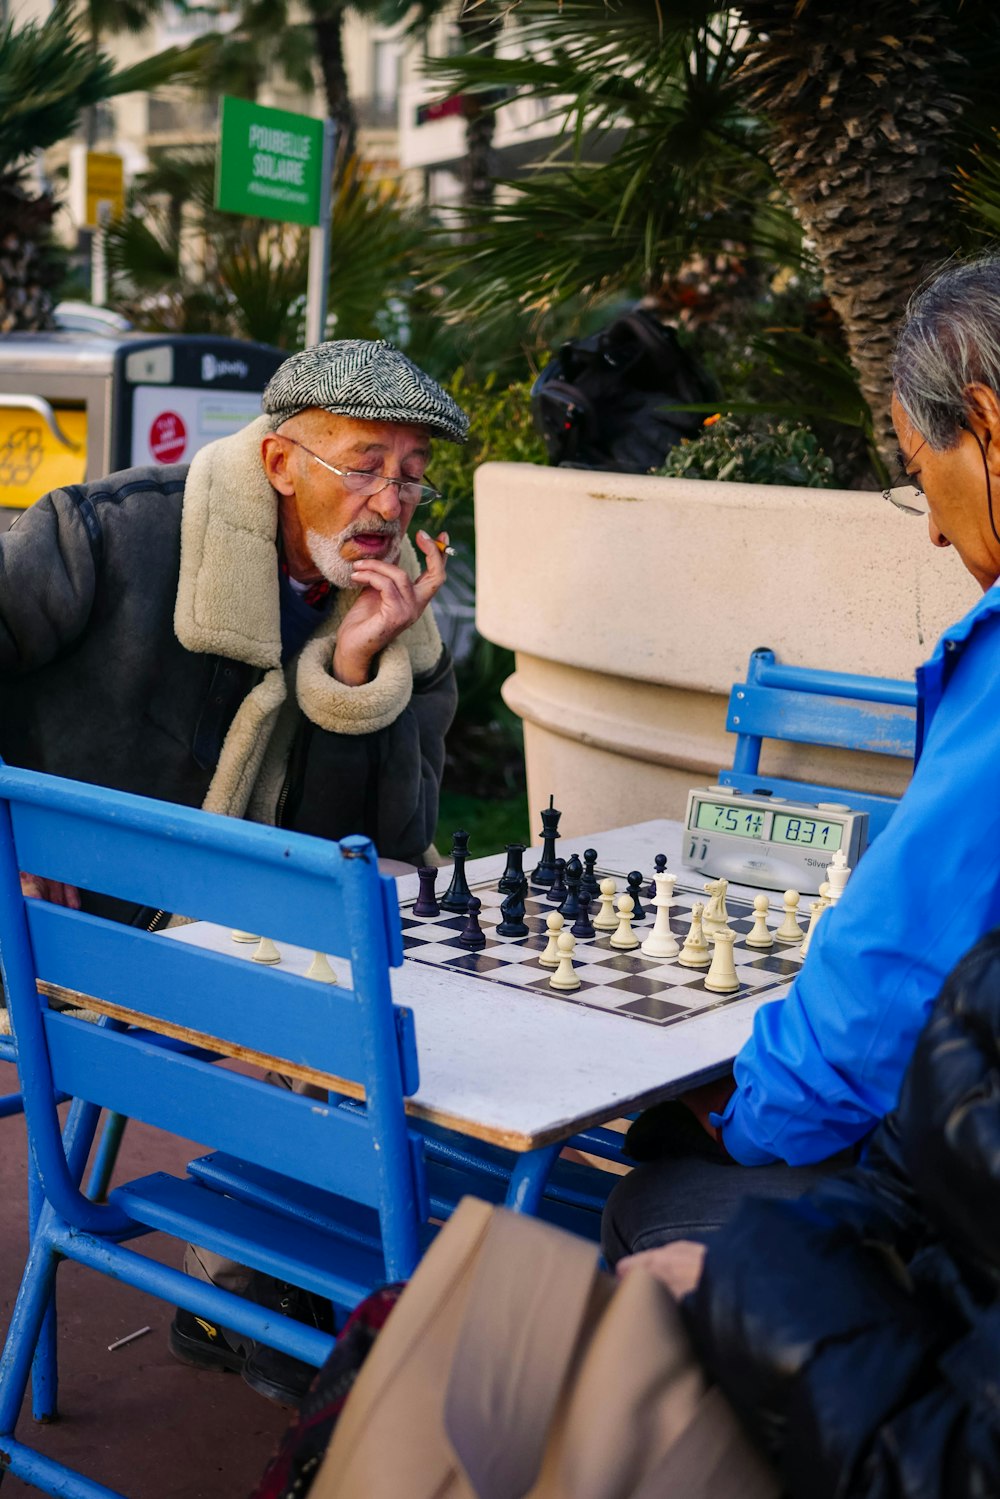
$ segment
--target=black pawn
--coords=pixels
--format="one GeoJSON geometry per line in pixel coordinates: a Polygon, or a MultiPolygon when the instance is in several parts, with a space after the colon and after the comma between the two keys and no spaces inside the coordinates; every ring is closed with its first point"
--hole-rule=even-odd
{"type": "Polygon", "coordinates": [[[640,897],[642,889],[643,877],[641,871],[631,871],[627,877],[627,890],[634,902],[633,920],[640,921],[645,917],[645,909],[641,904],[640,897]]]}
{"type": "Polygon", "coordinates": [[[590,918],[591,898],[585,890],[579,898],[579,913],[576,920],[570,930],[573,936],[582,939],[593,939],[596,935],[596,931],[590,918]]]}
{"type": "Polygon", "coordinates": [[[597,900],[600,896],[599,882],[594,872],[598,856],[597,851],[593,849],[585,849],[584,854],[584,872],[581,887],[581,894],[587,894],[592,901],[597,900]]]}
{"type": "MultiPolygon", "coordinates": [[[[667,864],[667,856],[663,854],[657,854],[654,859],[655,869],[655,874],[664,874],[667,864]]],[[[652,899],[656,893],[655,879],[652,876],[644,892],[646,897],[652,899]]]]}
{"type": "Polygon", "coordinates": [[[577,919],[580,907],[580,895],[583,872],[583,867],[581,861],[577,855],[573,853],[565,866],[565,879],[568,892],[558,909],[568,925],[577,919]]]}
{"type": "Polygon", "coordinates": [[[506,846],[507,858],[507,865],[498,884],[498,891],[502,894],[511,893],[518,888],[524,876],[523,861],[525,846],[515,843],[506,846]]]}
{"type": "Polygon", "coordinates": [[[469,950],[478,950],[485,947],[487,939],[480,927],[478,918],[482,903],[479,898],[473,896],[468,903],[466,923],[457,939],[458,944],[469,950]]]}
{"type": "Polygon", "coordinates": [[[564,877],[566,862],[563,858],[559,858],[554,861],[554,876],[546,898],[555,903],[558,907],[565,898],[568,893],[564,877]]]}
{"type": "Polygon", "coordinates": [[[465,914],[472,894],[465,875],[465,864],[468,857],[469,834],[463,830],[458,830],[453,835],[452,857],[454,866],[451,882],[440,902],[441,909],[457,914],[465,914]]]}
{"type": "Polygon", "coordinates": [[[440,915],[440,907],[436,898],[436,892],[435,888],[438,870],[434,867],[427,866],[418,868],[419,892],[417,899],[412,908],[413,914],[419,917],[436,917],[440,915]]]}
{"type": "Polygon", "coordinates": [[[516,891],[509,893],[501,904],[502,922],[495,928],[497,935],[502,937],[521,938],[528,935],[529,929],[524,919],[525,907],[525,898],[527,894],[527,882],[525,878],[516,891]]]}
{"type": "Polygon", "coordinates": [[[542,830],[540,835],[543,840],[542,856],[531,875],[531,883],[537,887],[550,886],[555,876],[555,848],[561,811],[554,808],[554,798],[550,796],[549,808],[541,810],[542,830]]]}

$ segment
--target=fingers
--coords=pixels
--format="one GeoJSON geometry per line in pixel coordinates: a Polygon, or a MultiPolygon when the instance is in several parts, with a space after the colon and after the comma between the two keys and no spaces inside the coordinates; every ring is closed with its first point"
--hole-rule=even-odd
{"type": "Polygon", "coordinates": [[[440,543],[447,547],[449,539],[447,532],[442,532],[437,540],[430,537],[424,530],[416,532],[416,543],[427,560],[426,568],[413,585],[414,591],[424,607],[439,589],[446,579],[446,565],[445,556],[440,543]]]}
{"type": "Polygon", "coordinates": [[[22,894],[28,899],[40,899],[76,910],[82,909],[78,889],[70,884],[41,877],[22,871],[20,877],[22,894]]]}

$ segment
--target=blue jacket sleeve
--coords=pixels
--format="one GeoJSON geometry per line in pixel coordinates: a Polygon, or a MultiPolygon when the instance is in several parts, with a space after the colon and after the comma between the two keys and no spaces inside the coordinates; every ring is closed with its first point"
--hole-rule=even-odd
{"type": "Polygon", "coordinates": [[[1000,613],[989,611],[976,621],[934,716],[914,778],[884,832],[864,854],[838,905],[825,914],[810,945],[809,959],[784,1000],[762,1007],[734,1067],[737,1087],[724,1113],[713,1118],[732,1157],[748,1166],[782,1159],[796,1165],[823,1160],[863,1138],[893,1106],[917,1037],[948,971],[1000,918],[1000,613]]]}

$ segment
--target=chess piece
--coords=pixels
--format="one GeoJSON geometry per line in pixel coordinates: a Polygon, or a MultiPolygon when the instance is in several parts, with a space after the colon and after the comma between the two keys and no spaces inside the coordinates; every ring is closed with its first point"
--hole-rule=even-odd
{"type": "Polygon", "coordinates": [[[572,934],[577,938],[586,940],[593,939],[596,935],[595,927],[590,918],[591,897],[586,892],[579,897],[579,914],[571,929],[572,934]]]}
{"type": "Polygon", "coordinates": [[[712,937],[714,948],[711,965],[704,981],[706,989],[712,992],[729,993],[739,990],[740,984],[736,972],[733,953],[735,934],[727,927],[715,932],[712,937]]]}
{"type": "Polygon", "coordinates": [[[830,885],[824,881],[819,888],[819,900],[810,903],[810,920],[800,950],[800,957],[805,960],[816,929],[823,914],[829,907],[831,903],[829,899],[830,885]]]}
{"type": "Polygon", "coordinates": [[[418,867],[419,894],[412,908],[412,915],[423,918],[432,918],[440,915],[440,907],[437,900],[435,888],[438,870],[432,866],[418,867]]]}
{"type": "Polygon", "coordinates": [[[568,893],[567,887],[565,883],[565,875],[566,861],[558,857],[554,862],[554,876],[546,898],[556,904],[557,908],[561,906],[568,893]]]}
{"type": "Polygon", "coordinates": [[[261,938],[259,945],[252,957],[253,961],[264,964],[275,965],[281,963],[281,953],[273,941],[266,936],[261,938]]]}
{"type": "Polygon", "coordinates": [[[572,957],[575,946],[575,939],[569,931],[564,930],[559,935],[556,943],[559,954],[559,966],[549,979],[550,987],[564,991],[571,991],[581,987],[581,981],[575,972],[572,957]]]}
{"type": "Polygon", "coordinates": [[[651,901],[656,911],[655,923],[652,930],[641,945],[641,951],[647,956],[657,958],[674,958],[680,953],[680,947],[672,932],[670,924],[670,914],[677,877],[670,874],[660,873],[654,876],[656,892],[651,901]]]}
{"type": "Polygon", "coordinates": [[[693,968],[708,967],[710,962],[709,944],[703,929],[703,919],[704,905],[696,902],[692,908],[691,925],[678,959],[680,965],[693,968]]]}
{"type": "Polygon", "coordinates": [[[800,897],[799,892],[792,890],[786,890],[783,897],[784,909],[784,917],[782,923],[774,932],[775,940],[782,943],[801,943],[804,933],[797,920],[797,914],[800,897]]]}
{"type": "Polygon", "coordinates": [[[457,830],[453,835],[452,859],[454,865],[451,881],[440,903],[441,909],[454,914],[465,915],[472,893],[466,881],[465,866],[468,856],[469,834],[463,830],[457,830]]]}
{"type": "Polygon", "coordinates": [[[547,887],[551,885],[555,876],[555,848],[561,811],[554,808],[554,798],[550,796],[549,807],[541,811],[543,845],[541,859],[531,874],[531,884],[536,887],[547,887]]]}
{"type": "Polygon", "coordinates": [[[583,866],[578,856],[574,853],[565,864],[565,881],[567,889],[567,894],[558,908],[563,915],[567,923],[575,922],[579,914],[580,902],[580,892],[583,874],[583,866]]]}
{"type": "Polygon", "coordinates": [[[330,985],[336,985],[338,981],[335,973],[325,953],[317,950],[314,954],[313,960],[304,976],[310,979],[330,985]]]}
{"type": "Polygon", "coordinates": [[[661,874],[665,872],[668,860],[666,855],[662,854],[657,854],[654,859],[655,873],[651,878],[644,892],[647,897],[651,899],[655,896],[656,892],[655,881],[655,874],[661,874]]]}
{"type": "Polygon", "coordinates": [[[518,887],[524,877],[523,862],[525,846],[517,843],[506,844],[507,864],[498,884],[498,893],[503,894],[508,894],[518,887]]]}
{"type": "Polygon", "coordinates": [[[702,920],[703,930],[709,937],[716,931],[728,927],[728,912],[726,906],[726,894],[728,887],[728,881],[722,878],[704,884],[704,891],[711,898],[705,907],[702,920]]]}
{"type": "Polygon", "coordinates": [[[634,909],[633,920],[638,922],[645,918],[646,913],[641,903],[640,897],[643,881],[643,874],[637,870],[632,870],[627,877],[627,887],[628,893],[632,899],[634,909]]]}
{"type": "Polygon", "coordinates": [[[767,919],[769,908],[768,898],[764,895],[757,895],[754,900],[754,926],[745,939],[745,945],[752,948],[761,949],[770,949],[773,945],[774,939],[767,923],[767,919]]]}
{"type": "Polygon", "coordinates": [[[548,944],[538,960],[541,965],[550,968],[557,968],[560,960],[557,944],[558,937],[563,928],[564,922],[563,917],[558,911],[554,910],[549,912],[546,918],[546,925],[548,936],[548,944]]]}
{"type": "Polygon", "coordinates": [[[234,942],[241,943],[257,943],[260,939],[260,935],[241,930],[232,930],[231,937],[234,942]]]}
{"type": "Polygon", "coordinates": [[[619,898],[617,904],[619,919],[616,931],[612,935],[610,939],[610,945],[617,950],[624,951],[633,950],[639,946],[639,940],[632,930],[632,917],[634,906],[632,897],[627,893],[623,893],[619,898]]]}
{"type": "Polygon", "coordinates": [[[525,899],[527,892],[527,879],[523,878],[517,890],[508,894],[501,905],[502,920],[495,929],[498,936],[509,938],[521,938],[528,935],[529,929],[524,919],[525,907],[525,899]]]}
{"type": "Polygon", "coordinates": [[[479,924],[479,913],[483,904],[480,899],[474,896],[468,902],[466,922],[457,939],[458,944],[471,951],[480,950],[486,946],[486,938],[479,924]]]}
{"type": "Polygon", "coordinates": [[[584,860],[584,873],[580,892],[589,896],[591,903],[600,899],[600,887],[594,871],[598,856],[597,851],[593,849],[586,849],[583,856],[584,860]]]}
{"type": "Polygon", "coordinates": [[[618,925],[618,918],[615,910],[614,899],[616,891],[616,881],[609,876],[601,880],[599,888],[602,902],[598,915],[593,918],[593,924],[596,930],[603,931],[614,931],[618,925]]]}
{"type": "Polygon", "coordinates": [[[851,868],[847,866],[846,856],[842,850],[838,850],[833,854],[831,864],[826,868],[827,882],[830,886],[828,901],[829,905],[835,905],[842,896],[844,888],[852,872],[851,868]]]}

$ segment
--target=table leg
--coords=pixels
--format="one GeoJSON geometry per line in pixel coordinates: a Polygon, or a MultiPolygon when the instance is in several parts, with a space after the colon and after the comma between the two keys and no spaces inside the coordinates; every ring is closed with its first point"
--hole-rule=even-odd
{"type": "Polygon", "coordinates": [[[537,1213],[542,1200],[547,1179],[561,1149],[561,1144],[557,1143],[518,1155],[511,1175],[505,1205],[511,1210],[533,1216],[537,1213]]]}

